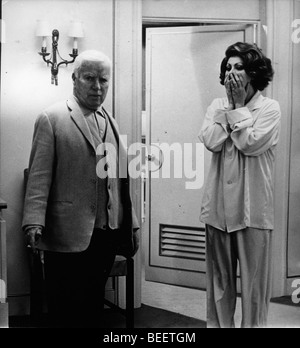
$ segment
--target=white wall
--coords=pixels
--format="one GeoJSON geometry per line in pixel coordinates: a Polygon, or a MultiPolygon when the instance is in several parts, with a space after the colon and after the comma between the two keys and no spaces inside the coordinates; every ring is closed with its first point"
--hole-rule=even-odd
{"type": "MultiPolygon", "coordinates": [[[[0,195],[8,204],[8,208],[4,213],[4,217],[7,223],[8,271],[8,291],[10,306],[10,315],[27,312],[23,301],[17,300],[29,292],[28,268],[23,234],[21,230],[23,187],[23,171],[28,164],[34,122],[39,112],[45,107],[72,94],[72,84],[71,79],[72,65],[68,67],[61,67],[58,76],[58,86],[51,85],[50,78],[50,70],[42,60],[38,53],[41,43],[39,38],[35,36],[36,20],[41,19],[47,19],[52,28],[60,30],[59,44],[58,48],[62,57],[66,59],[72,48],[72,40],[67,36],[70,20],[82,20],[86,37],[78,41],[79,52],[85,49],[100,49],[113,59],[113,2],[109,0],[80,0],[76,1],[66,0],[55,1],[47,0],[11,0],[3,2],[2,16],[6,25],[6,43],[2,45],[1,75],[1,101],[0,138],[1,144],[0,175],[0,195]]],[[[112,88],[105,103],[108,110],[112,109],[112,88]]]]}
{"type": "MultiPolygon", "coordinates": [[[[292,33],[292,22],[296,13],[294,9],[295,0],[267,0],[267,14],[268,40],[267,44],[268,48],[268,54],[272,60],[275,72],[274,78],[269,90],[270,96],[279,102],[281,109],[282,116],[281,123],[281,132],[279,142],[277,146],[277,160],[275,164],[275,211],[274,246],[274,256],[275,260],[274,265],[273,280],[273,296],[279,296],[291,294],[292,290],[289,284],[290,281],[287,274],[288,246],[288,239],[290,234],[289,227],[289,191],[293,191],[290,180],[290,176],[293,170],[290,166],[292,160],[291,153],[292,111],[293,80],[296,75],[298,62],[293,62],[293,43],[291,39],[292,33]]],[[[294,95],[299,95],[299,91],[296,90],[296,85],[294,85],[294,95]]],[[[295,214],[299,215],[296,207],[295,214]]]]}
{"type": "MultiPolygon", "coordinates": [[[[289,200],[289,216],[288,259],[288,277],[300,277],[300,231],[299,233],[300,219],[299,211],[300,203],[300,182],[299,178],[300,166],[300,141],[299,137],[300,131],[300,124],[299,120],[300,108],[300,101],[299,96],[300,86],[300,82],[299,78],[300,74],[300,67],[299,63],[300,59],[300,42],[295,42],[292,47],[293,51],[293,68],[292,103],[292,110],[291,153],[291,157],[290,166],[291,170],[290,175],[289,200]]],[[[300,0],[294,2],[294,19],[300,20],[300,0]]],[[[300,37],[299,28],[299,23],[296,30],[295,26],[293,29],[298,33],[297,37],[298,41],[300,37]]]]}

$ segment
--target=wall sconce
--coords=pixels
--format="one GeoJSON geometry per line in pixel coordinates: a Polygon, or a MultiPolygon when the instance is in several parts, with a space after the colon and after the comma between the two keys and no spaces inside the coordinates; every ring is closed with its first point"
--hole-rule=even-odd
{"type": "Polygon", "coordinates": [[[73,45],[73,49],[71,54],[69,54],[72,60],[67,60],[62,58],[59,53],[58,48],[59,31],[55,28],[52,32],[52,35],[47,21],[38,21],[36,32],[36,36],[42,37],[42,43],[41,52],[38,52],[42,57],[47,64],[47,66],[51,65],[51,83],[57,85],[58,85],[58,72],[59,66],[63,64],[67,65],[74,62],[78,54],[78,38],[84,37],[82,23],[77,21],[73,21],[70,28],[68,36],[74,38],[73,45]],[[47,52],[47,37],[49,37],[52,36],[52,55],[50,58],[46,58],[51,54],[47,52]],[[59,56],[61,60],[58,64],[57,60],[57,56],[59,56]]]}

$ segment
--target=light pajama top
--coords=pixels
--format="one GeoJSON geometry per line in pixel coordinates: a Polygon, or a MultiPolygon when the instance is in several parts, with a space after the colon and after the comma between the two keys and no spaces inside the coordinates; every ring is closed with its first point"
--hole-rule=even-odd
{"type": "Polygon", "coordinates": [[[224,231],[231,232],[250,227],[260,229],[273,229],[274,212],[273,207],[273,173],[274,169],[275,147],[278,141],[281,114],[278,102],[264,96],[258,91],[244,107],[233,110],[227,112],[228,103],[227,98],[215,99],[208,108],[199,136],[200,140],[212,154],[210,169],[207,179],[202,202],[200,220],[205,223],[224,231]]]}

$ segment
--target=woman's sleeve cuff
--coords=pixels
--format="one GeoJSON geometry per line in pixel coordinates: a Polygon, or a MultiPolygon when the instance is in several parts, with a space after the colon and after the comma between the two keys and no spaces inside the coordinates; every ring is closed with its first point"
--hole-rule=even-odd
{"type": "Polygon", "coordinates": [[[242,107],[244,108],[240,108],[232,110],[228,112],[227,113],[227,118],[231,128],[233,130],[237,128],[240,129],[252,126],[253,122],[253,118],[251,113],[247,107],[242,107]]]}

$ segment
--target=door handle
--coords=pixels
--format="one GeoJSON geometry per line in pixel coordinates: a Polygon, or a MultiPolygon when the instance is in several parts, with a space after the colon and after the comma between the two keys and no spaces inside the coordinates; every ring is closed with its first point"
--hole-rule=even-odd
{"type": "Polygon", "coordinates": [[[148,160],[149,161],[153,161],[157,158],[153,155],[149,155],[147,156],[148,160]]]}
{"type": "Polygon", "coordinates": [[[153,172],[158,170],[162,167],[164,160],[163,153],[161,149],[159,148],[158,147],[159,151],[159,158],[155,155],[154,154],[150,154],[147,156],[147,160],[157,166],[155,170],[150,170],[153,172]]]}

